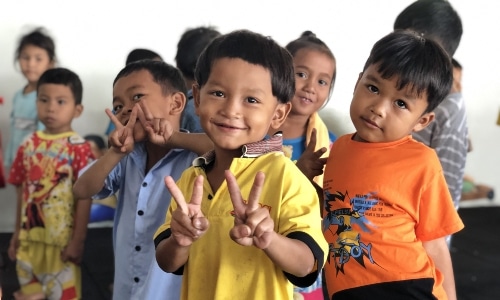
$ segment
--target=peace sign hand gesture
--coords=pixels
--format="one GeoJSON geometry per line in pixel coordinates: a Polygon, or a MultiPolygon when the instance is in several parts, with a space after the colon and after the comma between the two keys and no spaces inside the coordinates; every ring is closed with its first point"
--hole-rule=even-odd
{"type": "Polygon", "coordinates": [[[171,229],[172,237],[177,244],[182,247],[190,246],[193,242],[200,238],[209,229],[209,222],[203,214],[201,210],[201,203],[203,195],[203,176],[199,175],[195,180],[191,200],[188,205],[185,200],[184,196],[171,176],[165,177],[165,184],[177,204],[177,208],[172,212],[171,229]]]}
{"type": "Polygon", "coordinates": [[[143,100],[138,103],[138,117],[141,124],[148,135],[148,140],[153,143],[157,145],[166,145],[173,133],[173,128],[170,122],[164,118],[155,118],[143,100]]]}
{"type": "Polygon", "coordinates": [[[260,249],[264,249],[268,248],[276,234],[274,230],[274,222],[271,218],[268,209],[259,205],[259,200],[265,177],[264,173],[258,172],[255,177],[254,181],[247,203],[245,203],[241,194],[240,189],[234,176],[229,170],[225,170],[225,175],[232,203],[233,203],[235,217],[234,226],[229,233],[232,240],[241,245],[246,246],[254,246],[260,249]]]}
{"type": "Polygon", "coordinates": [[[109,136],[108,141],[109,145],[115,152],[120,153],[124,153],[126,154],[132,152],[134,146],[134,142],[133,131],[136,121],[138,113],[136,105],[134,106],[131,113],[128,121],[126,125],[123,125],[111,111],[112,110],[106,109],[105,111],[111,121],[115,125],[115,129],[109,136]]]}
{"type": "Polygon", "coordinates": [[[317,141],[316,136],[316,129],[313,129],[311,134],[310,141],[305,150],[299,158],[296,163],[296,165],[308,179],[312,181],[316,176],[323,174],[323,168],[327,161],[327,158],[320,158],[327,150],[324,146],[316,151],[315,150],[317,141]]]}

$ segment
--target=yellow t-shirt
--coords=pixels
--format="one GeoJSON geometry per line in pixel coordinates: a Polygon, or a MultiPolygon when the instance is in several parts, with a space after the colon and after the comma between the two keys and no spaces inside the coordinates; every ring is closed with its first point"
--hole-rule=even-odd
{"type": "MultiPolygon", "coordinates": [[[[319,270],[303,278],[297,278],[286,274],[273,263],[263,251],[255,247],[241,246],[230,239],[229,232],[234,225],[233,208],[225,180],[215,194],[205,179],[204,184],[204,192],[201,210],[210,223],[208,231],[191,246],[188,260],[184,266],[181,299],[239,299],[293,299],[293,284],[308,286],[315,281],[319,270]]],[[[314,187],[293,163],[280,152],[272,152],[256,158],[235,158],[230,168],[237,180],[243,196],[249,195],[257,171],[265,172],[266,177],[261,196],[261,205],[269,209],[271,217],[275,223],[275,231],[281,235],[300,240],[307,244],[315,256],[319,269],[323,266],[328,247],[321,231],[321,221],[319,203],[314,187]]],[[[207,177],[202,167],[189,167],[177,182],[186,199],[191,199],[194,178],[201,174],[207,177]]],[[[176,201],[172,201],[164,223],[157,231],[154,238],[156,244],[170,235],[171,214],[176,208],[176,201]]],[[[286,256],[287,249],[282,249],[286,256]]]]}

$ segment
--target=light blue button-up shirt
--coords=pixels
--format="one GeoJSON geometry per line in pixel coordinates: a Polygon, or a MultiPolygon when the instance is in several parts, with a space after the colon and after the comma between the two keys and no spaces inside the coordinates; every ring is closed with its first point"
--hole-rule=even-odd
{"type": "Polygon", "coordinates": [[[197,157],[194,153],[184,150],[176,149],[171,151],[151,168],[149,172],[145,174],[147,154],[144,143],[138,143],[130,154],[123,158],[107,177],[103,189],[92,198],[101,199],[119,192],[113,231],[113,244],[115,256],[115,267],[113,299],[120,300],[130,300],[179,299],[182,277],[169,273],[165,273],[158,267],[155,257],[155,249],[152,237],[160,225],[164,223],[166,212],[170,204],[171,196],[164,184],[164,177],[170,174],[176,181],[183,171],[190,166],[193,160],[197,157]]]}

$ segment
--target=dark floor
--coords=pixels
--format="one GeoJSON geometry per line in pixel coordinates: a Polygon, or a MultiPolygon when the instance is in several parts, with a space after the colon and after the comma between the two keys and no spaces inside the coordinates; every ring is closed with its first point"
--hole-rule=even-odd
{"type": "MultiPolygon", "coordinates": [[[[500,300],[500,207],[474,207],[472,208],[462,208],[459,212],[465,224],[465,229],[455,235],[452,244],[451,250],[458,296],[458,300],[500,300]]],[[[109,288],[113,275],[113,258],[111,240],[111,228],[91,228],[89,230],[82,268],[83,299],[98,300],[110,299],[111,295],[109,288]]],[[[3,299],[8,300],[12,299],[10,295],[17,287],[13,263],[7,260],[7,264],[0,268],[1,281],[4,295],[3,299]]],[[[5,255],[10,237],[9,233],[0,233],[0,251],[5,255]]]]}

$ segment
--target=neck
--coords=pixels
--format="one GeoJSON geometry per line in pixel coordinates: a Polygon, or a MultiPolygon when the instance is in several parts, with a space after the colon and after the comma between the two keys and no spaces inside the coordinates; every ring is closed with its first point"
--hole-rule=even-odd
{"type": "Polygon", "coordinates": [[[29,82],[25,87],[23,93],[26,94],[30,93],[36,90],[36,87],[37,83],[35,82],[36,83],[29,82]]]}

